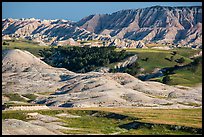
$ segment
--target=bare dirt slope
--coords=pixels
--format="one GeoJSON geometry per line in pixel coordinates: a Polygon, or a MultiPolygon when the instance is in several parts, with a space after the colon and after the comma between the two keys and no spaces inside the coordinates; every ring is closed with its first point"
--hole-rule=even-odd
{"type": "Polygon", "coordinates": [[[58,133],[53,133],[55,132],[49,130],[44,127],[32,124],[31,123],[20,120],[14,119],[8,119],[6,120],[2,120],[2,125],[4,125],[2,130],[2,134],[5,135],[55,135],[58,133]]]}
{"type": "Polygon", "coordinates": [[[26,93],[41,92],[45,92],[52,91],[59,87],[63,86],[63,82],[59,82],[61,81],[61,75],[65,75],[74,74],[74,73],[65,69],[61,68],[55,68],[48,65],[27,51],[24,51],[17,49],[13,50],[8,50],[2,51],[2,86],[3,92],[17,92],[26,93]]]}
{"type": "MultiPolygon", "coordinates": [[[[3,129],[2,130],[2,134],[5,135],[63,135],[64,133],[59,130],[80,130],[77,128],[73,128],[65,127],[63,122],[59,122],[60,120],[60,119],[54,116],[43,115],[36,112],[34,113],[28,113],[27,116],[28,118],[32,118],[31,119],[26,121],[14,119],[8,119],[2,120],[3,129]]],[[[73,117],[75,116],[73,115],[72,115],[73,117]]]]}
{"type": "Polygon", "coordinates": [[[49,66],[31,54],[25,51],[17,50],[12,50],[4,53],[2,63],[3,70],[2,74],[3,76],[2,78],[3,92],[16,92],[20,93],[45,92],[53,92],[53,94],[42,97],[39,97],[33,102],[41,104],[45,104],[48,106],[73,107],[147,107],[170,108],[179,108],[202,107],[202,93],[200,88],[191,88],[177,87],[165,85],[157,82],[144,82],[128,74],[124,73],[109,73],[91,72],[83,74],[78,73],[74,73],[64,69],[54,68],[49,66]]]}

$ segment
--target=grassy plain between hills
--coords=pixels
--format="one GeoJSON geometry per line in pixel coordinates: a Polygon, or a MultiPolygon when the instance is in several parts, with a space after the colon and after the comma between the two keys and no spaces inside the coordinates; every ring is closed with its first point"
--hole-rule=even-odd
{"type": "Polygon", "coordinates": [[[50,47],[48,46],[44,46],[40,45],[42,46],[39,45],[35,42],[30,41],[26,40],[14,40],[16,41],[9,40],[5,40],[6,43],[9,43],[9,45],[3,45],[2,43],[2,50],[9,49],[17,49],[26,50],[30,52],[36,56],[39,57],[39,54],[38,54],[40,50],[45,49],[50,47]]]}
{"type": "Polygon", "coordinates": [[[145,135],[150,134],[177,135],[181,134],[185,135],[190,134],[196,134],[190,132],[179,130],[173,130],[168,128],[168,125],[177,126],[182,126],[195,128],[202,129],[202,109],[158,109],[136,108],[51,108],[51,110],[26,111],[3,111],[2,115],[2,119],[14,118],[26,121],[30,121],[26,114],[32,112],[37,112],[44,115],[55,116],[56,114],[65,113],[73,115],[82,116],[78,118],[73,118],[59,117],[61,122],[65,123],[65,127],[77,128],[81,130],[63,130],[64,133],[69,134],[110,134],[114,133],[125,134],[132,134],[145,135]],[[124,128],[124,124],[125,125],[132,122],[139,122],[143,125],[136,129],[132,128],[128,129],[124,128]],[[144,124],[152,124],[155,125],[151,128],[144,124]]]}
{"type": "MultiPolygon", "coordinates": [[[[126,52],[134,53],[138,54],[138,62],[141,68],[145,69],[144,70],[141,74],[144,74],[153,72],[155,68],[160,68],[173,67],[176,65],[186,65],[192,62],[193,60],[189,58],[201,51],[201,49],[196,49],[198,50],[187,48],[178,48],[170,50],[152,49],[137,49],[133,48],[135,49],[126,49],[126,52]],[[182,58],[182,56],[185,60],[184,63],[180,64],[175,62],[176,59],[182,58]],[[173,56],[173,61],[170,61],[164,58],[169,58],[172,56],[172,52],[175,51],[177,54],[173,56]],[[146,58],[148,58],[148,60],[146,61],[142,60],[146,58]]],[[[195,71],[187,70],[189,69],[184,69],[173,71],[176,73],[171,75],[170,76],[171,81],[167,84],[172,85],[177,85],[188,86],[192,87],[193,86],[197,86],[197,84],[202,83],[202,65],[198,65],[197,69],[195,71]]],[[[161,82],[163,77],[158,77],[160,78],[153,78],[149,80],[151,80],[161,82]]],[[[116,49],[119,51],[122,49],[116,49]]]]}

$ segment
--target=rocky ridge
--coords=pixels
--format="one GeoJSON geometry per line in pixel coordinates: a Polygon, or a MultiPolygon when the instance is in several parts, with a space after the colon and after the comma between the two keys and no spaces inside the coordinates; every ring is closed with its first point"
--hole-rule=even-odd
{"type": "Polygon", "coordinates": [[[82,74],[80,73],[74,73],[64,69],[56,68],[51,67],[42,63],[42,61],[37,58],[32,56],[30,53],[16,49],[5,52],[3,57],[2,64],[2,69],[4,70],[2,73],[2,87],[3,93],[7,92],[17,93],[21,94],[37,92],[38,93],[49,92],[53,93],[48,95],[42,96],[37,98],[33,103],[44,104],[48,106],[63,107],[144,107],[167,108],[185,108],[202,107],[202,88],[197,89],[193,88],[183,88],[172,86],[170,86],[156,82],[144,82],[128,74],[124,73],[111,73],[91,72],[82,74]],[[25,71],[22,69],[17,70],[12,68],[23,68],[24,62],[29,63],[25,65],[30,67],[25,71]],[[26,60],[32,57],[33,61],[28,61],[26,60]],[[23,56],[29,56],[25,58],[19,58],[23,56]],[[10,62],[6,64],[8,58],[10,62]],[[190,105],[192,103],[198,106],[190,105]],[[10,69],[10,64],[13,64],[10,69]]]}
{"type": "MultiPolygon", "coordinates": [[[[179,46],[183,46],[197,48],[202,48],[202,7],[197,6],[195,7],[172,7],[155,6],[151,7],[138,9],[123,10],[109,14],[101,14],[91,15],[84,18],[77,22],[74,22],[66,20],[41,20],[32,18],[30,19],[12,19],[10,18],[2,20],[2,35],[3,39],[20,38],[24,38],[32,40],[38,42],[42,45],[64,45],[68,44],[72,45],[80,45],[80,41],[86,41],[95,40],[103,42],[105,46],[112,46],[123,47],[146,48],[145,44],[153,43],[170,45],[179,46]]],[[[101,46],[99,43],[94,46],[101,46]]]]}
{"type": "Polygon", "coordinates": [[[202,45],[202,6],[178,7],[172,7],[156,6],[151,7],[138,9],[123,10],[109,14],[101,14],[91,15],[84,18],[77,22],[77,25],[89,31],[97,34],[101,34],[110,35],[111,37],[124,38],[135,40],[141,40],[145,42],[145,43],[154,42],[166,44],[170,43],[173,44],[198,46],[202,45]]]}
{"type": "MultiPolygon", "coordinates": [[[[37,42],[41,45],[61,45],[61,46],[69,44],[70,45],[79,46],[79,45],[83,46],[83,44],[80,44],[80,41],[89,41],[91,40],[100,41],[104,42],[105,46],[129,47],[141,48],[145,48],[146,46],[141,41],[137,41],[125,39],[113,38],[109,36],[101,35],[96,34],[92,32],[86,30],[73,24],[72,22],[63,20],[50,20],[28,19],[14,19],[8,18],[10,19],[3,19],[2,22],[2,38],[5,39],[9,39],[14,38],[19,39],[21,38],[31,40],[35,42],[37,42]]],[[[95,46],[100,46],[102,45],[97,44],[97,42],[95,46]]]]}

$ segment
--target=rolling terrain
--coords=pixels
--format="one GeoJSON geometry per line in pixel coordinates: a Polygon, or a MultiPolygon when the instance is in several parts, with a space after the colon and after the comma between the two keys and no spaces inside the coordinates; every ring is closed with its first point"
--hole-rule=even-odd
{"type": "MultiPolygon", "coordinates": [[[[2,98],[2,104],[9,108],[2,112],[2,116],[3,134],[50,135],[72,134],[101,135],[152,135],[193,135],[202,134],[202,89],[201,85],[197,87],[170,86],[156,82],[148,81],[144,82],[132,76],[125,73],[101,73],[97,72],[81,73],[76,73],[60,68],[55,68],[48,65],[27,51],[34,53],[33,54],[38,55],[39,50],[44,48],[22,43],[19,43],[19,49],[5,50],[2,53],[2,86],[3,91],[2,98]],[[29,51],[21,50],[26,48],[29,51]],[[36,52],[35,46],[38,48],[36,52]]],[[[169,56],[172,51],[168,51],[148,49],[139,50],[134,49],[130,49],[125,52],[137,53],[140,62],[142,58],[149,57],[149,55],[158,56],[161,52],[169,56]]],[[[185,49],[175,49],[178,57],[182,56],[187,58],[202,55],[199,50],[185,49]]],[[[170,65],[174,65],[170,62],[165,60],[163,55],[163,66],[170,65]]],[[[15,48],[15,43],[9,42],[11,47],[6,46],[7,49],[15,48]]],[[[186,72],[188,75],[193,73],[186,72]]]]}
{"type": "Polygon", "coordinates": [[[31,18],[29,19],[2,19],[2,131],[3,135],[74,135],[78,134],[93,135],[202,135],[202,7],[172,7],[154,6],[149,8],[123,10],[115,12],[111,14],[97,14],[88,16],[76,22],[65,20],[43,20],[31,18]]]}
{"type": "MultiPolygon", "coordinates": [[[[202,86],[196,87],[170,86],[156,82],[152,82],[148,81],[144,82],[126,73],[102,73],[98,72],[80,73],[75,73],[65,69],[52,67],[30,53],[29,51],[38,56],[39,49],[45,48],[40,46],[31,46],[21,43],[20,47],[16,47],[14,43],[10,42],[10,45],[3,45],[4,49],[8,49],[2,52],[2,87],[3,91],[2,98],[2,103],[10,108],[2,113],[3,134],[33,134],[37,135],[42,134],[92,134],[108,134],[112,135],[121,134],[140,134],[145,135],[154,134],[202,134],[201,118],[202,102],[202,86]],[[33,106],[38,106],[39,110],[35,110],[33,106]],[[167,114],[174,118],[166,118],[167,114]],[[96,123],[101,123],[96,129],[96,123]],[[67,107],[71,110],[66,112],[67,107]],[[21,109],[19,111],[16,106],[21,109]],[[27,51],[19,49],[26,49],[27,51]],[[23,106],[27,108],[26,110],[23,106]]],[[[185,57],[200,55],[195,51],[188,49],[180,49],[179,54],[185,57]],[[190,50],[188,55],[183,51],[190,50]]],[[[148,52],[160,53],[159,50],[150,50],[149,48],[148,52]]],[[[146,54],[144,49],[139,52],[146,54]]],[[[166,51],[168,55],[172,52],[166,51]]]]}
{"type": "Polygon", "coordinates": [[[102,73],[98,72],[78,73],[71,72],[62,68],[54,68],[48,65],[28,52],[16,49],[14,50],[5,50],[2,54],[2,87],[3,93],[18,93],[20,94],[46,92],[51,91],[53,94],[38,98],[33,102],[40,104],[45,104],[49,106],[70,107],[140,107],[177,108],[189,108],[197,106],[201,106],[202,98],[200,89],[186,88],[179,88],[174,86],[170,86],[156,82],[144,82],[126,73],[102,73]],[[187,104],[191,104],[193,103],[198,104],[193,106],[187,104]]]}
{"type": "MultiPolygon", "coordinates": [[[[56,67],[62,67],[61,62],[65,68],[69,70],[70,69],[76,73],[78,69],[73,66],[85,68],[80,70],[81,72],[85,70],[85,72],[93,71],[102,72],[124,72],[130,74],[135,77],[139,77],[142,75],[147,75],[158,72],[164,68],[172,67],[176,66],[184,66],[189,64],[193,62],[197,58],[202,58],[202,49],[181,48],[167,49],[169,50],[152,48],[146,49],[140,49],[130,48],[125,50],[117,48],[113,51],[114,47],[110,48],[96,48],[89,51],[88,47],[84,48],[73,47],[77,51],[71,52],[69,51],[69,56],[64,55],[62,51],[55,46],[55,50],[50,50],[50,46],[40,46],[35,42],[31,41],[19,40],[4,40],[2,46],[2,50],[11,49],[19,49],[28,51],[37,57],[44,58],[42,53],[40,54],[41,50],[44,50],[44,53],[48,52],[48,56],[43,60],[49,64],[56,67]],[[123,61],[111,63],[114,58],[110,56],[120,55],[114,52],[119,52],[121,55],[120,59],[118,58],[117,60],[124,58],[124,55],[131,55],[132,57],[125,58],[123,61]],[[135,66],[128,67],[129,63],[134,60],[134,58],[139,67],[139,69],[135,66]],[[70,58],[69,60],[70,66],[66,63],[67,57],[74,55],[75,53],[77,56],[70,58]],[[181,58],[185,59],[182,64],[175,61],[181,58]],[[123,66],[126,66],[126,69],[130,70],[129,72],[123,70],[123,66]],[[112,71],[114,69],[118,67],[122,70],[112,71]],[[92,52],[98,56],[92,57],[92,52]],[[85,52],[86,50],[86,55],[80,54],[85,52]],[[94,62],[90,61],[95,57],[94,62]],[[58,52],[57,55],[53,53],[58,52]],[[100,52],[106,52],[103,54],[100,52]],[[59,55],[62,58],[58,58],[59,55]],[[100,65],[97,63],[101,62],[100,65]],[[7,45],[3,45],[6,43],[7,45]],[[90,63],[92,64],[90,67],[90,63]],[[52,52],[52,54],[49,53],[52,52]]],[[[169,75],[171,79],[169,85],[195,86],[202,82],[202,59],[199,66],[194,66],[193,70],[192,68],[184,68],[180,70],[176,70],[174,74],[169,75]]],[[[154,78],[150,79],[155,81],[162,82],[163,77],[154,78]]],[[[72,50],[72,46],[64,46],[64,51],[67,48],[72,50]]]]}

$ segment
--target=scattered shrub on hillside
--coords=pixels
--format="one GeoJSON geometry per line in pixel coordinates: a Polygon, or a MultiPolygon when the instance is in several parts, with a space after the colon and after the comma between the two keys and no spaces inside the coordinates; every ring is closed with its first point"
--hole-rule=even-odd
{"type": "Polygon", "coordinates": [[[175,55],[178,53],[175,51],[174,51],[170,54],[175,55]]]}
{"type": "Polygon", "coordinates": [[[170,60],[173,61],[174,56],[172,56],[171,55],[170,60]]]}
{"type": "Polygon", "coordinates": [[[127,73],[133,76],[137,76],[135,75],[138,74],[140,68],[141,68],[138,63],[139,62],[136,62],[132,64],[127,66],[122,72],[125,73],[127,73]]]}
{"type": "Polygon", "coordinates": [[[33,101],[34,100],[38,97],[37,96],[33,94],[24,94],[21,96],[23,96],[33,101]]]}
{"type": "Polygon", "coordinates": [[[3,44],[4,45],[8,45],[10,44],[4,41],[3,44]]]}
{"type": "Polygon", "coordinates": [[[180,63],[180,64],[185,62],[185,59],[182,57],[176,60],[175,61],[175,62],[180,63]]]}
{"type": "Polygon", "coordinates": [[[169,58],[165,58],[166,60],[171,61],[173,61],[169,58]]]}
{"type": "Polygon", "coordinates": [[[195,73],[199,67],[199,65],[202,65],[202,57],[198,57],[194,59],[192,63],[190,63],[190,64],[186,69],[186,70],[190,70],[191,72],[195,73]]]}
{"type": "Polygon", "coordinates": [[[7,97],[12,101],[17,101],[28,102],[18,94],[16,93],[12,94],[14,93],[8,93],[10,94],[5,94],[3,95],[7,97]]]}
{"type": "Polygon", "coordinates": [[[167,75],[163,77],[162,82],[164,84],[168,84],[170,81],[170,77],[171,76],[167,75]]]}
{"type": "Polygon", "coordinates": [[[148,58],[140,59],[143,61],[148,61],[149,58],[147,57],[148,58]]]}
{"type": "Polygon", "coordinates": [[[195,66],[199,65],[197,64],[202,64],[202,57],[199,57],[195,58],[191,64],[195,66]]]}

